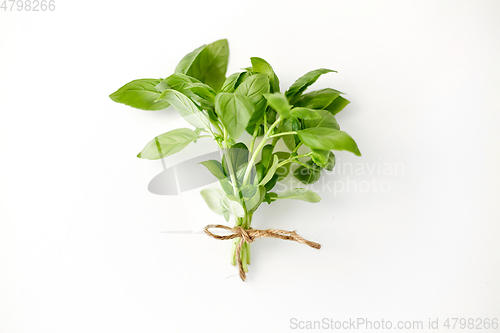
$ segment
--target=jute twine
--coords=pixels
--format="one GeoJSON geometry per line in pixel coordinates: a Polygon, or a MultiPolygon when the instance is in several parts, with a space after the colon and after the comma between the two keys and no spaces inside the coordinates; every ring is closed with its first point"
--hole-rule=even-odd
{"type": "Polygon", "coordinates": [[[237,238],[241,238],[237,245],[235,253],[238,264],[240,278],[245,282],[246,276],[243,267],[241,257],[241,250],[244,243],[252,243],[255,239],[260,238],[268,237],[294,241],[304,244],[316,249],[320,249],[321,245],[317,243],[307,240],[298,235],[295,231],[291,231],[276,229],[267,229],[263,230],[257,229],[245,229],[241,226],[237,226],[232,228],[224,225],[210,224],[205,227],[204,230],[206,234],[216,239],[225,240],[237,238]],[[232,232],[232,234],[223,236],[214,234],[208,230],[211,229],[223,229],[232,232]]]}

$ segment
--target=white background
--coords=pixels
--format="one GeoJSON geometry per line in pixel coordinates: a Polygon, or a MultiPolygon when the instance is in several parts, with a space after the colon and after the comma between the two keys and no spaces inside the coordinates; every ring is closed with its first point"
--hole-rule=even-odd
{"type": "Polygon", "coordinates": [[[291,318],[306,320],[365,318],[372,320],[423,320],[452,317],[500,318],[499,166],[500,122],[500,1],[298,1],[56,1],[55,12],[0,12],[0,332],[288,332],[291,318]],[[390,190],[383,193],[372,188],[364,192],[355,187],[337,194],[315,185],[324,200],[316,205],[293,201],[264,205],[254,217],[254,227],[296,229],[301,235],[324,245],[320,252],[292,242],[267,239],[254,242],[248,282],[242,283],[228,262],[230,243],[199,234],[165,233],[173,223],[186,222],[186,213],[179,198],[150,195],[142,163],[134,156],[155,136],[173,128],[172,121],[178,119],[174,111],[146,112],[113,103],[107,96],[131,79],[168,76],[182,57],[197,46],[227,37],[231,50],[229,74],[249,65],[251,55],[267,59],[280,77],[283,90],[308,70],[326,67],[340,72],[323,76],[313,88],[332,87],[346,92],[352,102],[337,118],[343,128],[357,140],[363,157],[339,152],[339,165],[362,162],[365,166],[402,164],[405,172],[325,175],[326,180],[355,184],[374,180],[389,182],[390,190]]]}

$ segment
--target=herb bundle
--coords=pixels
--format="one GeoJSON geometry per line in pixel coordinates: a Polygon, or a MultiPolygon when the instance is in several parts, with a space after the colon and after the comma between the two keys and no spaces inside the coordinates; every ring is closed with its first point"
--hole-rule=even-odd
{"type": "Polygon", "coordinates": [[[154,111],[166,109],[171,104],[193,128],[176,129],[157,136],[147,144],[137,157],[154,161],[175,154],[200,139],[209,138],[215,140],[223,153],[221,160],[209,160],[201,163],[219,180],[220,189],[213,188],[201,190],[201,194],[211,210],[221,215],[228,221],[232,215],[236,223],[234,228],[218,225],[209,225],[204,229],[207,234],[218,239],[234,239],[231,263],[238,264],[243,281],[250,262],[250,243],[258,237],[271,237],[296,241],[319,249],[319,244],[305,240],[294,232],[273,229],[259,230],[251,228],[252,216],[263,202],[270,204],[276,200],[295,199],[315,203],[320,201],[319,195],[309,189],[297,188],[278,193],[272,191],[277,182],[284,180],[290,172],[303,184],[312,184],[320,178],[322,168],[331,171],[335,165],[334,151],[346,150],[360,156],[360,152],[354,140],[345,132],[341,130],[334,116],[350,103],[336,90],[329,88],[304,93],[321,75],[336,71],[324,68],[310,71],[295,81],[283,95],[280,91],[280,82],[271,65],[261,58],[252,57],[250,67],[226,77],[229,54],[228,41],[223,39],[196,49],[185,56],[177,66],[174,73],[165,79],[142,79],[131,81],[109,96],[113,101],[143,110],[154,111]],[[215,235],[208,230],[212,228],[229,229],[233,234],[226,236],[215,235]],[[252,136],[248,146],[238,140],[245,131],[252,136]],[[276,143],[281,139],[289,151],[275,151],[276,143]],[[298,166],[291,170],[292,165],[298,166]]]}

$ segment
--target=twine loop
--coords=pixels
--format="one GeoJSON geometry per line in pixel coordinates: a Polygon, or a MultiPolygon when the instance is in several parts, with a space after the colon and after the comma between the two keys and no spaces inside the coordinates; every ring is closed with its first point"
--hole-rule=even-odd
{"type": "Polygon", "coordinates": [[[243,267],[241,257],[241,250],[244,243],[252,243],[255,239],[267,237],[289,240],[304,244],[316,249],[320,249],[321,245],[303,238],[294,231],[290,231],[277,229],[267,229],[263,230],[259,229],[251,229],[253,228],[245,229],[240,226],[232,227],[216,224],[212,224],[205,226],[204,231],[210,237],[221,240],[225,240],[237,238],[241,238],[237,245],[235,253],[238,264],[240,278],[245,282],[246,276],[243,267]],[[208,229],[223,229],[232,232],[231,234],[222,236],[213,233],[208,229]]]}

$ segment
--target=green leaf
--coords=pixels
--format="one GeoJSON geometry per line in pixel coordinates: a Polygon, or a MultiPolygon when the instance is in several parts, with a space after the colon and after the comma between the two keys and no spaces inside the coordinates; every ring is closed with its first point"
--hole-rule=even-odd
{"type": "Polygon", "coordinates": [[[207,102],[207,104],[211,105],[213,107],[215,103],[216,92],[209,86],[202,83],[192,83],[187,86],[187,90],[188,89],[200,98],[207,102]]]}
{"type": "Polygon", "coordinates": [[[331,151],[325,150],[312,149],[312,152],[311,157],[314,163],[319,166],[321,167],[325,167],[327,164],[329,160],[329,156],[330,152],[331,151]]]}
{"type": "Polygon", "coordinates": [[[278,194],[277,199],[293,199],[300,200],[312,203],[316,203],[320,201],[321,199],[318,194],[311,190],[302,188],[294,188],[296,189],[285,191],[283,192],[278,194]]]}
{"type": "Polygon", "coordinates": [[[278,156],[277,155],[273,155],[273,162],[271,166],[268,170],[265,177],[262,180],[259,184],[260,185],[266,185],[271,179],[274,175],[276,171],[279,160],[278,156]]]}
{"type": "Polygon", "coordinates": [[[332,103],[328,105],[325,109],[331,112],[333,116],[334,115],[335,115],[344,109],[344,108],[351,102],[341,96],[337,97],[339,98],[334,99],[332,103]]]}
{"type": "Polygon", "coordinates": [[[276,201],[277,197],[277,194],[273,192],[267,192],[265,196],[264,201],[265,201],[269,204],[271,204],[271,202],[276,201]]]}
{"type": "Polygon", "coordinates": [[[250,99],[246,96],[233,93],[219,93],[215,99],[215,108],[216,112],[232,139],[237,140],[244,131],[254,111],[254,107],[250,99]]]}
{"type": "Polygon", "coordinates": [[[249,157],[249,152],[247,147],[244,143],[240,142],[230,147],[224,154],[222,158],[222,163],[225,175],[230,175],[229,162],[232,166],[234,173],[244,164],[248,163],[249,157]]]}
{"type": "Polygon", "coordinates": [[[307,161],[305,165],[301,165],[297,168],[294,171],[294,177],[296,178],[303,183],[307,185],[308,184],[312,184],[318,181],[320,177],[321,173],[321,167],[317,166],[312,160],[307,161]]]}
{"type": "Polygon", "coordinates": [[[314,109],[323,109],[332,103],[335,99],[339,97],[340,92],[336,90],[329,88],[314,91],[303,95],[297,103],[298,106],[301,106],[314,109]]]}
{"type": "Polygon", "coordinates": [[[318,120],[322,119],[322,114],[316,110],[308,108],[302,107],[296,107],[291,110],[291,115],[296,118],[303,119],[314,120],[318,120]]]}
{"type": "MultiPolygon", "coordinates": [[[[279,132],[282,133],[301,130],[300,129],[300,122],[295,118],[288,118],[283,121],[283,122],[279,128],[279,132]]],[[[299,141],[298,136],[293,134],[292,134],[281,136],[284,142],[288,149],[292,151],[294,150],[299,141]]]]}
{"type": "Polygon", "coordinates": [[[211,125],[209,121],[205,114],[202,113],[196,105],[190,98],[183,94],[178,91],[170,89],[166,89],[161,95],[159,99],[168,101],[178,112],[182,117],[192,125],[198,128],[207,128],[211,125]]]}
{"type": "MultiPolygon", "coordinates": [[[[162,81],[163,86],[161,87],[165,87],[162,92],[166,90],[167,89],[171,89],[176,90],[182,93],[186,93],[186,89],[190,84],[197,83],[201,83],[200,81],[194,78],[184,74],[180,73],[174,73],[162,81]]],[[[159,89],[161,85],[157,85],[156,88],[159,89]]]]}
{"type": "Polygon", "coordinates": [[[187,73],[200,53],[203,51],[206,45],[204,44],[186,55],[181,60],[177,66],[175,70],[175,73],[183,73],[183,74],[187,73]]]}
{"type": "Polygon", "coordinates": [[[222,86],[219,91],[220,92],[224,92],[233,93],[235,90],[235,86],[238,79],[242,73],[240,72],[236,73],[234,73],[229,76],[224,82],[222,86]]]}
{"type": "Polygon", "coordinates": [[[175,71],[177,73],[183,73],[198,79],[202,82],[210,86],[216,91],[220,89],[225,80],[225,74],[227,70],[229,51],[228,43],[226,39],[222,39],[210,44],[200,47],[184,57],[181,62],[177,67],[175,71]]]}
{"type": "Polygon", "coordinates": [[[324,167],[327,171],[332,171],[334,167],[336,162],[335,159],[335,155],[330,150],[327,163],[324,167]]]}
{"type": "Polygon", "coordinates": [[[265,167],[263,168],[268,169],[270,162],[271,164],[272,159],[274,146],[270,144],[268,144],[264,146],[261,151],[261,158],[260,163],[265,167]]]}
{"type": "Polygon", "coordinates": [[[282,118],[288,118],[292,116],[291,113],[291,107],[288,101],[284,95],[278,92],[276,93],[272,93],[264,94],[264,96],[267,100],[269,105],[276,111],[279,113],[282,118]]]}
{"type": "Polygon", "coordinates": [[[304,119],[302,125],[303,123],[303,128],[324,127],[338,130],[341,128],[340,127],[334,116],[328,111],[322,110],[316,110],[317,112],[321,117],[320,119],[304,119]]]}
{"type": "Polygon", "coordinates": [[[249,214],[253,214],[257,209],[263,201],[266,194],[266,190],[264,186],[258,186],[256,193],[249,199],[244,199],[246,208],[249,214]]]}
{"type": "Polygon", "coordinates": [[[337,72],[332,70],[328,69],[321,68],[321,69],[314,70],[307,73],[295,81],[285,93],[285,96],[290,100],[293,105],[296,99],[311,85],[316,82],[319,77],[324,74],[331,72],[337,72]]]}
{"type": "Polygon", "coordinates": [[[207,160],[199,163],[201,164],[207,168],[217,179],[222,179],[226,178],[221,162],[220,162],[216,160],[207,160]]]}
{"type": "Polygon", "coordinates": [[[250,58],[252,64],[252,68],[253,72],[266,74],[269,76],[270,86],[270,91],[273,92],[278,92],[280,91],[279,84],[279,80],[273,69],[271,65],[263,59],[258,57],[254,57],[250,58]]]}
{"type": "Polygon", "coordinates": [[[362,156],[354,140],[345,132],[329,128],[318,127],[316,128],[308,128],[297,132],[297,134],[303,143],[310,148],[324,150],[346,150],[353,153],[358,156],[362,156]]]}
{"type": "Polygon", "coordinates": [[[208,189],[204,189],[200,192],[203,198],[210,209],[216,213],[220,215],[223,215],[225,208],[221,205],[221,200],[225,195],[224,191],[214,188],[206,188],[208,189]]]}
{"type": "Polygon", "coordinates": [[[154,87],[162,81],[159,79],[140,79],[138,80],[134,80],[126,84],[110,95],[109,96],[113,101],[143,110],[153,111],[165,109],[169,106],[169,102],[165,100],[161,101],[156,101],[161,92],[154,87]]]}
{"type": "Polygon", "coordinates": [[[248,126],[251,126],[261,122],[265,112],[267,104],[267,101],[262,94],[269,93],[269,79],[267,75],[261,74],[256,74],[251,76],[246,79],[239,85],[235,91],[236,94],[241,94],[246,96],[250,99],[254,106],[254,111],[250,120],[249,121],[248,126]]]}
{"type": "Polygon", "coordinates": [[[245,216],[245,212],[242,206],[239,202],[232,200],[226,195],[222,197],[220,201],[222,205],[222,207],[226,209],[230,212],[236,217],[243,217],[245,216]]]}
{"type": "Polygon", "coordinates": [[[200,137],[192,130],[187,128],[181,128],[170,131],[156,137],[148,143],[145,147],[137,156],[137,157],[145,159],[154,160],[160,159],[174,154],[182,150],[192,142],[200,137]]]}

